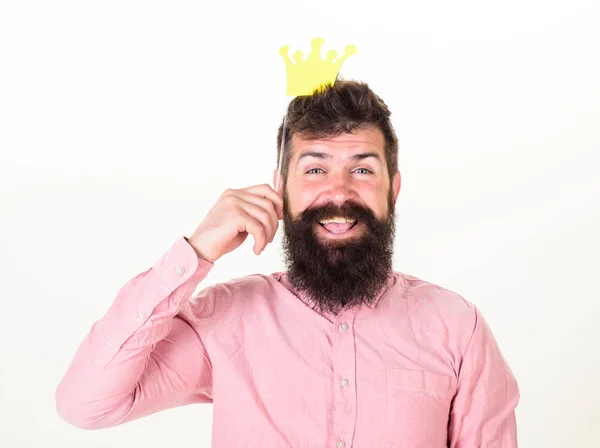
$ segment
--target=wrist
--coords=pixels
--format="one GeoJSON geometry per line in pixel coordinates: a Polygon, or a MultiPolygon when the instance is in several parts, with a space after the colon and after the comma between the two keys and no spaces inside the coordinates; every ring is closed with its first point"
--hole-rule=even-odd
{"type": "Polygon", "coordinates": [[[197,242],[193,240],[191,240],[187,237],[183,236],[186,241],[192,248],[196,254],[198,258],[207,261],[211,263],[215,262],[214,261],[205,255],[198,246],[197,242]]]}

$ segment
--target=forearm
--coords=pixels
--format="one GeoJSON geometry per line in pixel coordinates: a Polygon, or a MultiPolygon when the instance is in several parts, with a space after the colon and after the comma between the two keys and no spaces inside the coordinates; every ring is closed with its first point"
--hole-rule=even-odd
{"type": "MultiPolygon", "coordinates": [[[[112,426],[136,417],[131,411],[137,405],[136,414],[148,413],[143,409],[144,392],[140,383],[143,376],[154,397],[165,397],[161,407],[170,407],[169,399],[177,400],[175,392],[194,388],[195,384],[185,384],[188,380],[177,372],[155,368],[151,376],[143,374],[157,364],[155,349],[169,350],[168,356],[176,356],[173,342],[177,345],[187,344],[203,347],[192,329],[180,320],[175,323],[174,318],[185,303],[189,300],[197,285],[206,275],[212,265],[198,260],[194,252],[184,246],[180,240],[156,265],[129,281],[120,291],[106,314],[94,324],[82,342],[56,391],[57,410],[63,419],[77,426],[90,429],[112,426]],[[172,331],[180,340],[162,343],[172,331]]],[[[149,407],[157,404],[148,402],[149,407]]]]}

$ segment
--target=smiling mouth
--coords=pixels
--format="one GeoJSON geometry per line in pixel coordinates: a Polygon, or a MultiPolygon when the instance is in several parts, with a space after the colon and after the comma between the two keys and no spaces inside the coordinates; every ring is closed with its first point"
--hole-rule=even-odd
{"type": "Polygon", "coordinates": [[[345,233],[349,231],[357,225],[358,221],[354,219],[343,217],[333,217],[335,218],[325,219],[319,222],[319,223],[324,229],[330,233],[335,234],[340,234],[345,233]]]}

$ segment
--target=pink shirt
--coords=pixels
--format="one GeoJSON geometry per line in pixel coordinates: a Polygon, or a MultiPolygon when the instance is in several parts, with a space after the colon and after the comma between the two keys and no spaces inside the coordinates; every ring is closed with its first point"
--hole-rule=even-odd
{"type": "Polygon", "coordinates": [[[56,391],[57,412],[64,420],[83,429],[97,429],[118,425],[168,408],[196,403],[214,403],[212,447],[327,447],[336,448],[413,447],[432,448],[517,447],[515,408],[520,398],[517,383],[479,309],[454,292],[396,271],[374,305],[342,310],[338,315],[320,315],[312,304],[292,292],[285,273],[249,276],[206,287],[193,297],[194,291],[213,265],[198,258],[184,238],[179,238],[157,263],[122,286],[108,312],[91,327],[56,391]]]}

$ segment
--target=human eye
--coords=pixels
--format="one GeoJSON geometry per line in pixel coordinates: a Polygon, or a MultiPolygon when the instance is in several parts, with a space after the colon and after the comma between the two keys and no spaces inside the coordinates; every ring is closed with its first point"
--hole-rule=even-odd
{"type": "Polygon", "coordinates": [[[362,171],[362,172],[358,174],[370,174],[372,173],[369,169],[365,168],[359,168],[354,172],[358,171],[362,171]]]}
{"type": "Polygon", "coordinates": [[[307,171],[307,174],[318,174],[314,171],[319,171],[317,170],[324,171],[320,168],[312,168],[307,171]]]}

